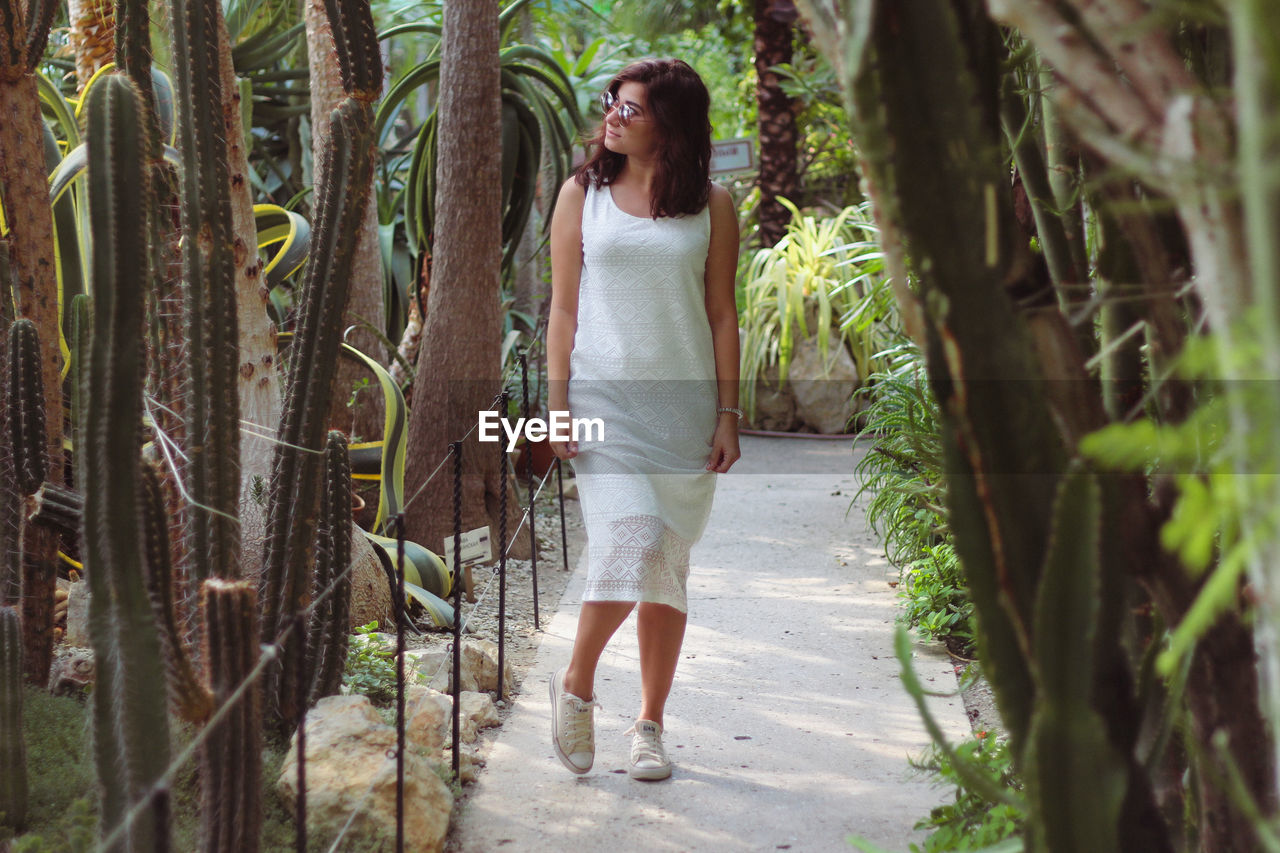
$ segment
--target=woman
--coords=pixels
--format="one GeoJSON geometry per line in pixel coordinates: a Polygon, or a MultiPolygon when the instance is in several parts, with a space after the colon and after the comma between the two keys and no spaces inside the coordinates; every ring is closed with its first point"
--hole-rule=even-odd
{"type": "Polygon", "coordinates": [[[618,627],[636,607],[643,697],[634,732],[629,773],[633,778],[653,780],[670,777],[671,767],[662,745],[663,715],[685,632],[689,548],[701,535],[710,510],[716,473],[726,473],[738,458],[738,329],[734,289],[738,247],[737,215],[728,191],[708,180],[711,153],[708,91],[692,67],[680,60],[643,60],[624,68],[601,97],[606,115],[589,148],[590,158],[561,189],[552,223],[552,299],[547,339],[550,409],[568,410],[573,418],[601,418],[605,431],[601,440],[551,442],[557,457],[573,460],[587,533],[588,577],[571,661],[551,678],[553,739],[558,757],[574,773],[587,773],[594,759],[594,675],[600,655],[618,627]]]}

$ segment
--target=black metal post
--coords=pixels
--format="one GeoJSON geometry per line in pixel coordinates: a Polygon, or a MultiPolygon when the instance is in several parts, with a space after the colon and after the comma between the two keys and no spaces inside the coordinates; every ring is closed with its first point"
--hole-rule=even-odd
{"type": "MultiPolygon", "coordinates": [[[[531,449],[528,455],[528,513],[530,537],[532,589],[535,629],[540,629],[539,599],[538,590],[536,522],[534,507],[536,493],[534,488],[535,474],[533,463],[533,455],[531,449]]],[[[523,351],[519,353],[522,381],[523,403],[523,416],[527,424],[530,415],[530,407],[527,354],[523,351]]]]}
{"type": "Polygon", "coordinates": [[[462,595],[461,571],[462,483],[462,441],[456,441],[451,444],[454,456],[453,526],[454,530],[453,553],[453,585],[454,593],[453,656],[452,693],[453,697],[452,720],[452,770],[455,780],[460,776],[460,724],[462,595]]]}
{"type": "MultiPolygon", "coordinates": [[[[307,853],[308,842],[307,823],[306,750],[305,718],[307,713],[305,680],[299,672],[295,696],[295,703],[298,710],[296,725],[297,770],[296,772],[297,798],[295,809],[295,850],[299,853],[307,853]]],[[[292,629],[296,632],[300,650],[300,660],[305,661],[308,653],[306,625],[302,611],[295,611],[292,629]]]]}
{"type": "MultiPolygon", "coordinates": [[[[499,701],[504,699],[505,627],[506,606],[505,599],[506,576],[507,526],[507,459],[505,451],[499,442],[500,492],[499,531],[498,549],[499,553],[499,564],[497,570],[499,574],[498,657],[498,683],[497,692],[499,701]]],[[[504,390],[500,396],[501,417],[505,422],[507,414],[509,399],[509,393],[504,390]]]]}
{"type": "Polygon", "coordinates": [[[565,517],[564,500],[564,492],[562,472],[563,460],[557,457],[554,463],[556,467],[558,492],[559,510],[560,522],[562,537],[562,547],[563,567],[566,572],[569,570],[569,564],[567,546],[567,530],[565,517]]]}
{"type": "Polygon", "coordinates": [[[406,535],[403,512],[396,515],[397,563],[396,627],[397,631],[396,676],[396,724],[397,732],[396,771],[397,775],[396,796],[396,853],[403,853],[405,840],[404,833],[404,770],[406,738],[405,711],[405,675],[404,671],[406,607],[404,569],[406,535]]]}

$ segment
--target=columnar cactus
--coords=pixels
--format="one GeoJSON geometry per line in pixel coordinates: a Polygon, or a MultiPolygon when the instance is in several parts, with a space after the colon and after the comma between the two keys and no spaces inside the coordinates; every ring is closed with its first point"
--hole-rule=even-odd
{"type": "Polygon", "coordinates": [[[258,654],[255,631],[258,619],[256,590],[252,582],[211,579],[203,584],[201,596],[205,644],[205,654],[214,700],[219,708],[235,699],[230,711],[214,727],[202,749],[202,810],[201,849],[207,853],[254,853],[258,850],[262,817],[260,780],[261,774],[261,692],[251,688],[234,697],[256,666],[258,654]]]}
{"type": "Polygon", "coordinates": [[[219,67],[217,21],[221,13],[218,0],[173,0],[172,33],[179,150],[183,160],[181,198],[189,369],[186,391],[187,489],[191,497],[190,520],[192,564],[197,581],[210,577],[236,578],[239,574],[239,409],[237,384],[238,354],[233,236],[231,222],[229,179],[220,121],[210,121],[210,116],[221,116],[223,99],[219,67]]]}
{"type": "Polygon", "coordinates": [[[8,340],[6,382],[8,409],[8,435],[17,486],[22,496],[33,497],[47,478],[48,466],[48,451],[44,440],[45,420],[39,337],[35,326],[29,319],[17,319],[10,328],[8,340]]]}
{"type": "Polygon", "coordinates": [[[179,625],[174,592],[174,568],[172,564],[165,499],[161,474],[154,466],[144,463],[142,470],[142,495],[141,500],[147,589],[159,633],[171,703],[181,718],[189,722],[203,722],[213,710],[213,698],[201,679],[184,642],[183,633],[179,625]]]}
{"type": "MultiPolygon", "coordinates": [[[[143,581],[139,510],[143,353],[141,331],[143,277],[138,274],[137,259],[147,257],[147,234],[133,225],[143,219],[148,197],[147,171],[143,162],[140,95],[122,75],[112,75],[91,90],[88,100],[89,204],[91,221],[116,226],[99,234],[93,256],[94,322],[88,373],[85,454],[84,552],[91,591],[91,630],[99,681],[95,694],[95,745],[99,779],[103,789],[102,825],[113,833],[131,806],[147,798],[168,766],[168,723],[160,645],[143,581]]],[[[126,829],[122,850],[153,850],[169,835],[150,807],[126,829]]]]}
{"type": "Polygon", "coordinates": [[[346,438],[342,433],[330,430],[325,449],[325,486],[322,495],[313,590],[313,608],[307,645],[311,701],[338,693],[344,671],[348,647],[348,628],[351,587],[350,572],[352,522],[351,472],[346,438]]]}
{"type": "MultiPolygon", "coordinates": [[[[264,642],[274,642],[306,602],[310,592],[309,569],[314,548],[320,472],[319,450],[322,444],[336,366],[336,358],[357,238],[372,178],[372,103],[381,87],[381,59],[368,3],[360,0],[334,0],[326,5],[348,96],[333,112],[330,137],[324,152],[323,182],[317,188],[316,220],[301,298],[297,333],[289,353],[289,374],[284,412],[273,467],[264,558],[264,591],[261,628],[264,642]]],[[[297,679],[305,677],[298,638],[291,637],[268,689],[278,721],[291,725],[301,709],[296,707],[297,679]]]]}
{"type": "Polygon", "coordinates": [[[7,471],[11,471],[17,494],[5,497],[15,517],[5,521],[11,535],[18,532],[7,560],[9,577],[21,576],[22,617],[27,640],[26,662],[29,681],[44,685],[52,661],[53,591],[56,581],[56,566],[47,548],[40,547],[39,541],[56,543],[56,534],[32,525],[30,519],[37,509],[37,495],[47,475],[49,462],[45,416],[40,343],[34,322],[20,317],[10,328],[7,342],[5,387],[7,427],[5,433],[7,471]]]}
{"type": "Polygon", "coordinates": [[[0,606],[0,824],[12,828],[20,828],[26,820],[28,790],[22,718],[23,667],[22,660],[23,641],[20,621],[16,608],[0,606]]]}

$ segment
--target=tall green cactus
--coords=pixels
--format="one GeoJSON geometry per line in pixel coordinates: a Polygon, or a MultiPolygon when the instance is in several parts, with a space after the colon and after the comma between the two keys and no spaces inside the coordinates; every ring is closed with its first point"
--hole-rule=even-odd
{"type": "MultiPolygon", "coordinates": [[[[261,692],[250,688],[237,697],[232,708],[216,725],[202,749],[201,770],[202,774],[201,849],[207,853],[257,853],[262,820],[261,797],[261,692]]],[[[204,626],[205,654],[214,700],[219,707],[228,704],[251,673],[259,656],[255,630],[258,618],[256,590],[252,582],[211,579],[203,584],[201,595],[204,626]]]]}
{"type": "Polygon", "coordinates": [[[7,463],[17,490],[18,506],[10,505],[10,511],[17,510],[9,528],[16,522],[18,537],[7,561],[11,578],[16,571],[22,575],[22,612],[27,645],[25,659],[29,680],[36,684],[45,684],[52,660],[54,614],[53,591],[56,581],[56,565],[47,550],[34,544],[39,539],[56,544],[56,534],[32,525],[30,519],[38,505],[37,496],[48,474],[49,460],[46,433],[40,340],[34,322],[21,317],[10,326],[6,349],[5,401],[7,426],[5,433],[7,463]]]}
{"type": "Polygon", "coordinates": [[[189,369],[186,389],[187,487],[192,503],[190,510],[191,551],[195,579],[239,577],[239,465],[238,342],[235,296],[234,240],[231,222],[229,177],[221,121],[223,99],[218,56],[218,20],[222,10],[217,0],[173,0],[172,29],[179,150],[183,160],[181,198],[189,369]]]}
{"type": "Polygon", "coordinates": [[[158,627],[171,703],[181,718],[189,722],[203,722],[213,711],[213,696],[201,680],[196,666],[187,650],[178,618],[174,590],[174,569],[172,562],[162,475],[155,466],[144,463],[142,471],[142,507],[146,579],[152,610],[158,627]]]}
{"type": "Polygon", "coordinates": [[[0,606],[0,824],[12,828],[21,828],[27,818],[28,786],[22,716],[23,668],[22,659],[23,639],[19,616],[15,608],[0,606]]]}
{"type": "Polygon", "coordinates": [[[311,702],[338,693],[345,667],[348,645],[351,576],[347,570],[350,564],[352,524],[351,471],[346,437],[340,432],[330,430],[325,449],[325,486],[322,496],[313,589],[313,602],[322,597],[312,611],[307,647],[311,702]]]}
{"type": "Polygon", "coordinates": [[[17,319],[9,329],[6,376],[8,409],[8,434],[17,485],[21,494],[30,497],[38,492],[48,474],[48,452],[44,439],[45,421],[39,337],[35,326],[29,319],[17,319]]]}
{"type": "MultiPolygon", "coordinates": [[[[147,797],[168,766],[168,723],[160,645],[143,581],[139,510],[143,353],[141,331],[144,277],[138,274],[137,259],[147,257],[147,234],[134,225],[144,219],[148,195],[147,170],[144,166],[140,95],[122,75],[112,75],[91,90],[88,100],[89,201],[91,221],[103,225],[95,240],[93,262],[94,318],[88,373],[85,456],[84,549],[92,596],[91,632],[100,683],[95,694],[95,741],[99,780],[103,789],[102,823],[109,832],[115,831],[127,810],[147,797]]],[[[148,851],[167,841],[168,831],[150,806],[126,831],[121,849],[148,851]]]]}
{"type": "MultiPolygon", "coordinates": [[[[284,413],[273,465],[264,557],[264,574],[261,628],[264,642],[273,642],[306,604],[312,580],[308,575],[314,549],[320,473],[319,451],[323,443],[341,332],[355,249],[372,177],[373,117],[370,105],[381,88],[381,61],[369,4],[363,0],[333,0],[325,5],[337,44],[344,85],[349,95],[332,113],[330,137],[323,153],[325,179],[317,189],[316,219],[300,304],[298,329],[289,352],[289,372],[284,413]]],[[[290,637],[278,671],[274,672],[268,689],[278,721],[290,725],[301,709],[296,707],[297,680],[305,676],[298,638],[290,637]]]]}
{"type": "MultiPolygon", "coordinates": [[[[20,512],[18,491],[15,484],[11,488],[9,482],[13,476],[12,454],[7,440],[0,440],[0,477],[5,478],[0,488],[0,606],[20,603],[22,599],[22,565],[19,547],[19,522],[20,512]]],[[[6,329],[12,322],[13,313],[11,290],[14,282],[9,257],[9,242],[0,239],[0,317],[3,317],[6,329]]],[[[8,436],[8,410],[0,407],[0,435],[8,436]]]]}

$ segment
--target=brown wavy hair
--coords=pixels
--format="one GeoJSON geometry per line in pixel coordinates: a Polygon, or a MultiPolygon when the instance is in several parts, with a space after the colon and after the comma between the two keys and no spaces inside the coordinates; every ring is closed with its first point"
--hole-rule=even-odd
{"type": "MultiPolygon", "coordinates": [[[[651,211],[654,218],[698,213],[707,205],[710,193],[711,127],[709,117],[710,97],[706,86],[691,66],[679,59],[645,59],[629,64],[610,82],[607,91],[615,94],[624,82],[638,82],[646,87],[648,111],[657,126],[658,152],[651,211]]],[[[603,119],[594,136],[587,141],[588,158],[574,175],[576,182],[585,188],[589,184],[598,189],[615,183],[626,160],[626,156],[608,150],[604,145],[605,125],[603,119]]]]}

